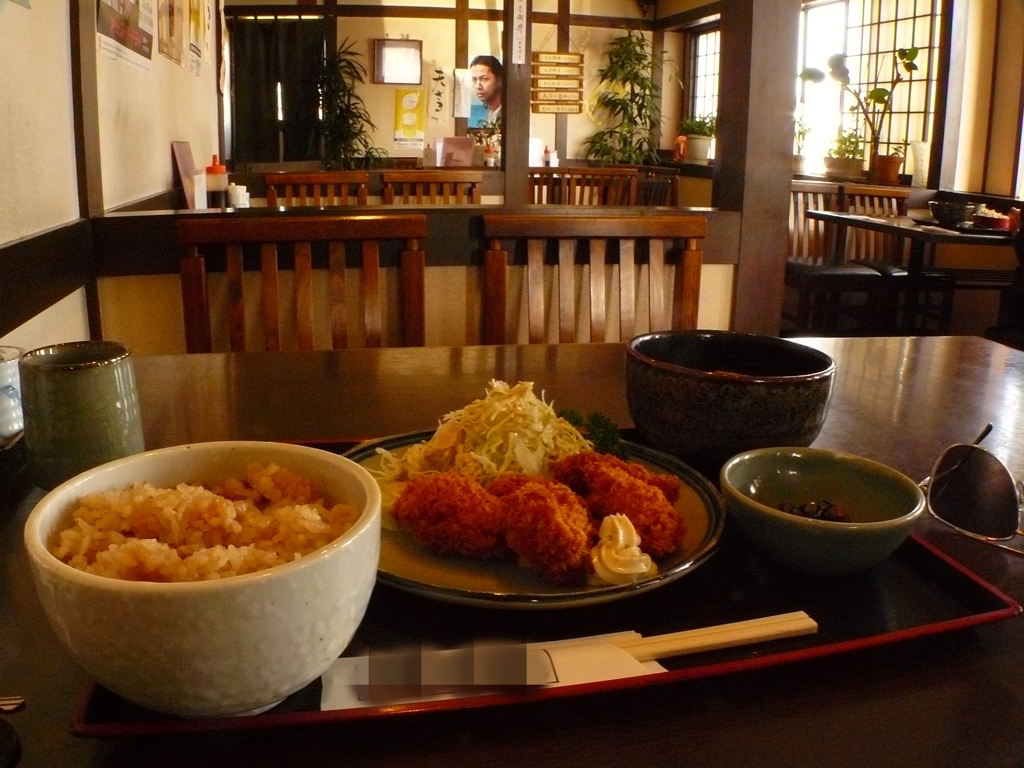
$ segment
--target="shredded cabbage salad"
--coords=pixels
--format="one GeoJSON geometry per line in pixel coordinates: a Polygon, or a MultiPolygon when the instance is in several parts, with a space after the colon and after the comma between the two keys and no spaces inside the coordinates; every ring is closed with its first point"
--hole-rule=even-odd
{"type": "Polygon", "coordinates": [[[568,455],[592,449],[592,444],[570,423],[556,414],[554,407],[533,393],[533,382],[520,382],[511,387],[503,381],[491,380],[484,397],[444,416],[433,436],[427,441],[410,446],[399,456],[385,449],[377,448],[382,464],[377,478],[384,483],[403,482],[417,475],[453,470],[474,477],[483,482],[503,472],[545,473],[549,464],[568,455]]]}

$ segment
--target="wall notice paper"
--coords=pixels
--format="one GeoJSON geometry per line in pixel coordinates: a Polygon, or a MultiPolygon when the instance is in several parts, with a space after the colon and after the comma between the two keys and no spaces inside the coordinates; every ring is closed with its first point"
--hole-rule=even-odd
{"type": "Polygon", "coordinates": [[[185,9],[185,0],[158,0],[157,10],[158,14],[158,49],[160,53],[178,64],[184,65],[186,41],[189,31],[189,15],[185,9]]]}
{"type": "Polygon", "coordinates": [[[427,92],[421,89],[398,89],[395,94],[395,114],[394,141],[396,150],[423,150],[425,136],[427,92]]]}
{"type": "Polygon", "coordinates": [[[98,5],[97,26],[99,48],[103,54],[113,59],[121,61],[140,70],[150,70],[153,51],[155,23],[155,0],[100,0],[98,5]]]}
{"type": "Polygon", "coordinates": [[[445,125],[450,124],[451,113],[447,107],[451,101],[451,83],[454,78],[447,76],[443,68],[435,65],[429,68],[430,85],[427,109],[428,121],[430,125],[445,125]]]}
{"type": "Polygon", "coordinates": [[[204,46],[204,39],[206,32],[205,6],[208,0],[190,0],[189,9],[189,68],[191,73],[197,76],[201,74],[204,46]]]}
{"type": "Polygon", "coordinates": [[[572,685],[654,674],[666,671],[658,662],[639,662],[627,651],[598,636],[533,645],[477,646],[466,649],[409,651],[404,653],[338,658],[322,677],[321,710],[360,708],[392,704],[455,699],[543,687],[572,685]]]}
{"type": "Polygon", "coordinates": [[[470,115],[471,103],[473,94],[472,79],[471,73],[469,69],[454,69],[454,78],[453,115],[456,118],[468,118],[470,115]]]}

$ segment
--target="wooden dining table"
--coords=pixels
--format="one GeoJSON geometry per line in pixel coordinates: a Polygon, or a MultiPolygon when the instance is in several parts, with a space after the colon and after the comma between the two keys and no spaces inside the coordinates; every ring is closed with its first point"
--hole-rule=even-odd
{"type": "MultiPolygon", "coordinates": [[[[23,748],[19,766],[416,766],[750,766],[1009,766],[1024,765],[1024,617],[1014,616],[948,631],[900,635],[899,642],[835,644],[829,654],[793,654],[775,663],[771,648],[754,647],[740,667],[696,661],[693,674],[669,682],[433,711],[386,711],[360,720],[294,722],[285,727],[204,729],[201,723],[184,723],[176,733],[115,738],[72,735],[71,724],[88,678],[61,645],[36,599],[21,538],[26,516],[43,495],[22,472],[8,472],[0,488],[0,696],[23,695],[24,707],[0,716],[17,731],[23,748]]],[[[366,439],[433,428],[443,415],[481,396],[489,380],[530,381],[557,408],[604,412],[624,428],[631,427],[624,380],[625,347],[619,344],[550,345],[142,356],[134,359],[148,448],[227,438],[308,442],[338,451],[366,439]]],[[[836,359],[837,373],[826,422],[814,445],[867,456],[919,480],[928,475],[937,456],[949,444],[973,440],[987,422],[994,426],[984,443],[1016,475],[1024,474],[1024,353],[977,337],[800,338],[836,359]]],[[[695,572],[645,596],[596,607],[533,614],[447,605],[377,584],[366,621],[383,633],[460,625],[476,628],[534,626],[568,635],[606,620],[698,622],[753,600],[771,604],[776,587],[814,595],[821,605],[840,594],[844,603],[832,607],[820,631],[843,632],[845,620],[869,613],[879,625],[870,631],[882,637],[915,608],[916,596],[896,594],[871,574],[836,582],[775,574],[729,535],[728,520],[721,550],[695,572]]],[[[963,569],[1010,603],[1024,600],[1024,558],[971,540],[925,515],[914,536],[951,561],[936,560],[938,570],[963,569]]]]}

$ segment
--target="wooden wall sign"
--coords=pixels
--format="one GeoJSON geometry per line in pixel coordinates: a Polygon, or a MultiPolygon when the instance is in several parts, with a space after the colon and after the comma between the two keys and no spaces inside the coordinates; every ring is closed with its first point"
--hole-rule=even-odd
{"type": "Polygon", "coordinates": [[[534,113],[563,114],[581,113],[582,109],[583,91],[583,57],[582,53],[556,52],[534,52],[532,59],[532,75],[531,108],[534,113]]]}

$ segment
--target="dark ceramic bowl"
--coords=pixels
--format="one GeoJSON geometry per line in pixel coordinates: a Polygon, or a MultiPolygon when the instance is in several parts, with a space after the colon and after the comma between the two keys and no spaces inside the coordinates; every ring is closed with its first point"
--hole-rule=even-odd
{"type": "Polygon", "coordinates": [[[825,421],[836,365],[829,355],[805,345],[775,337],[718,331],[666,331],[637,336],[627,344],[626,387],[630,415],[644,439],[653,446],[674,455],[702,471],[716,472],[725,460],[744,451],[762,447],[811,445],[825,421]]]}
{"type": "Polygon", "coordinates": [[[931,200],[928,204],[930,214],[941,226],[955,227],[970,221],[976,207],[973,203],[962,201],[945,201],[931,200]]]}

